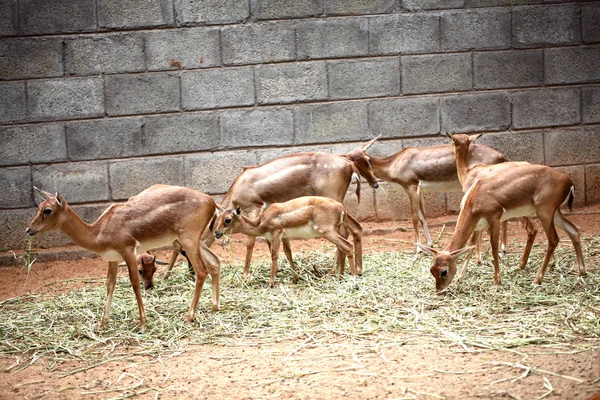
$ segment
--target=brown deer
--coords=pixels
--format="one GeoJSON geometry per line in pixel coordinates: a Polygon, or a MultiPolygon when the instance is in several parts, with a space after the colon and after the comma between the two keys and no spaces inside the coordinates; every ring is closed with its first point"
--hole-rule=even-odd
{"type": "MultiPolygon", "coordinates": [[[[278,267],[279,242],[293,238],[309,238],[322,237],[333,243],[342,254],[342,258],[336,260],[341,276],[344,270],[345,256],[349,261],[351,275],[362,275],[362,227],[347,211],[342,203],[329,198],[313,196],[305,196],[282,203],[270,204],[258,218],[252,219],[243,215],[239,206],[234,209],[225,209],[218,217],[215,223],[214,235],[217,239],[230,232],[240,232],[252,237],[262,236],[269,240],[272,260],[272,265],[269,286],[273,287],[278,267]],[[353,236],[353,245],[346,238],[348,232],[353,236]]],[[[285,254],[294,272],[293,283],[297,283],[298,275],[292,257],[291,250],[284,248],[285,254]]]]}
{"type": "MultiPolygon", "coordinates": [[[[419,247],[421,243],[418,223],[422,224],[428,247],[432,245],[432,241],[425,217],[423,202],[423,192],[461,192],[461,185],[458,178],[456,168],[456,163],[451,144],[418,148],[414,147],[406,147],[401,151],[386,157],[380,157],[368,156],[372,170],[377,178],[403,188],[408,195],[411,208],[411,216],[414,229],[415,241],[417,245],[417,253],[421,251],[419,247]]],[[[498,151],[487,146],[476,144],[470,149],[468,161],[469,165],[502,163],[507,161],[506,157],[498,151]]],[[[503,247],[507,239],[504,235],[503,247]]],[[[374,139],[366,145],[372,144],[376,139],[374,139]]]]}
{"type": "MultiPolygon", "coordinates": [[[[464,194],[477,180],[492,176],[499,172],[516,166],[525,165],[531,165],[527,162],[505,162],[491,165],[477,164],[473,166],[469,164],[469,152],[473,145],[474,141],[483,134],[468,135],[464,134],[451,134],[446,131],[446,135],[452,140],[452,148],[455,155],[457,168],[457,174],[464,194]]],[[[525,269],[537,232],[535,227],[530,219],[526,217],[519,217],[520,222],[525,226],[527,233],[527,240],[524,252],[521,259],[520,264],[521,269],[525,269]]],[[[471,245],[476,245],[477,251],[476,263],[480,264],[480,254],[481,236],[482,230],[476,231],[472,237],[471,245]]],[[[472,254],[472,250],[466,256],[460,273],[458,279],[463,279],[468,262],[472,254]]],[[[506,221],[503,221],[503,238],[506,239],[506,221]]],[[[501,246],[501,252],[505,251],[501,246]]]]}
{"type": "MultiPolygon", "coordinates": [[[[548,238],[548,247],[541,267],[533,283],[537,286],[541,283],[549,262],[559,241],[555,225],[565,231],[571,240],[576,252],[579,275],[585,275],[585,267],[578,228],[562,215],[559,207],[566,202],[571,207],[574,196],[574,187],[570,177],[548,166],[517,163],[511,167],[500,171],[490,176],[484,176],[474,181],[463,197],[455,231],[449,244],[444,250],[439,251],[420,245],[424,250],[434,255],[433,264],[430,270],[436,281],[436,290],[441,293],[448,287],[456,273],[456,266],[459,256],[472,248],[465,246],[470,235],[475,231],[480,231],[489,227],[494,264],[494,284],[501,284],[498,250],[499,234],[501,221],[516,217],[536,215],[540,221],[548,238]]],[[[471,140],[465,140],[464,144],[467,151],[471,140]]]]}
{"type": "Polygon", "coordinates": [[[189,323],[194,319],[197,305],[207,275],[211,274],[213,291],[212,306],[213,313],[219,309],[219,293],[220,266],[218,258],[211,252],[201,240],[201,235],[215,214],[216,205],[212,197],[188,188],[163,185],[156,185],[129,199],[126,203],[114,204],[107,208],[97,221],[91,224],[84,223],[58,192],[54,195],[33,187],[45,199],[39,205],[36,215],[26,230],[29,236],[59,228],[78,245],[100,255],[109,262],[107,281],[107,299],[103,316],[100,324],[100,328],[107,324],[110,316],[110,309],[117,276],[119,261],[125,260],[128,268],[129,276],[139,309],[139,319],[138,330],[142,329],[146,321],[146,317],[140,291],[140,284],[135,255],[146,250],[170,244],[177,239],[191,261],[196,274],[196,285],[191,304],[185,320],[189,323]]]}
{"type": "MultiPolygon", "coordinates": [[[[300,153],[283,156],[258,166],[244,168],[243,172],[237,177],[224,197],[221,203],[223,207],[233,209],[240,208],[242,214],[251,219],[257,219],[264,209],[272,203],[282,203],[303,196],[320,196],[330,198],[343,203],[345,195],[352,180],[363,176],[374,189],[378,187],[377,179],[374,175],[365,151],[374,141],[370,141],[345,155],[338,155],[321,152],[300,153]]],[[[255,236],[248,236],[243,276],[248,276],[252,253],[255,242],[255,236]]],[[[282,240],[286,254],[291,252],[288,238],[284,236],[282,240]]],[[[214,237],[205,236],[206,242],[209,246],[213,243],[214,237]]],[[[336,259],[337,264],[344,259],[342,254],[338,251],[336,259]]],[[[360,202],[360,179],[356,191],[360,202]]]]}

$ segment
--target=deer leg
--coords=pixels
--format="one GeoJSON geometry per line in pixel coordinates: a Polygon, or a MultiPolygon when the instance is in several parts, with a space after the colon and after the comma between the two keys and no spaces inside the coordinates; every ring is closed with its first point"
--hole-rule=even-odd
{"type": "Polygon", "coordinates": [[[537,234],[537,230],[530,219],[526,217],[521,217],[520,220],[524,225],[526,229],[527,233],[527,240],[523,255],[520,261],[520,268],[525,269],[531,251],[534,243],[535,238],[537,234]]]}
{"type": "Polygon", "coordinates": [[[482,232],[484,231],[474,231],[472,235],[471,241],[470,245],[475,245],[475,264],[477,265],[481,264],[481,254],[482,232]]]}
{"type": "Polygon", "coordinates": [[[499,256],[503,258],[507,250],[507,235],[508,221],[506,220],[501,222],[501,239],[500,250],[499,256]]]}
{"type": "MultiPolygon", "coordinates": [[[[419,229],[420,218],[419,217],[419,199],[418,188],[416,185],[412,185],[405,188],[408,195],[411,208],[411,218],[413,223],[415,243],[417,244],[421,244],[419,229]]],[[[422,251],[420,247],[416,246],[416,256],[422,251]]]]}
{"type": "Polygon", "coordinates": [[[246,254],[243,274],[242,277],[245,278],[248,276],[249,272],[250,265],[252,257],[252,254],[256,239],[256,237],[252,236],[247,236],[246,243],[246,254]]]}
{"type": "Polygon", "coordinates": [[[139,323],[137,329],[141,331],[146,321],[146,315],[144,309],[143,302],[141,294],[140,285],[140,280],[138,272],[136,257],[133,251],[123,255],[128,269],[129,276],[131,283],[136,299],[138,307],[139,313],[139,323]]]}
{"type": "Polygon", "coordinates": [[[207,276],[207,269],[200,254],[200,248],[199,244],[200,238],[196,238],[180,239],[181,245],[192,265],[196,276],[195,289],[193,295],[191,304],[185,319],[186,323],[190,323],[194,320],[198,302],[207,276]]]}
{"type": "MultiPolygon", "coordinates": [[[[345,261],[345,258],[348,257],[349,262],[351,269],[354,264],[354,254],[352,250],[352,244],[338,232],[329,230],[321,233],[321,237],[326,239],[333,243],[344,256],[343,260],[345,261]]],[[[343,275],[343,264],[341,267],[340,279],[343,275]]]]}
{"type": "Polygon", "coordinates": [[[104,328],[108,323],[110,316],[110,312],[114,290],[116,285],[116,280],[118,272],[118,262],[109,262],[109,265],[107,277],[107,297],[105,305],[104,313],[100,323],[99,328],[100,329],[104,328]]]}
{"type": "Polygon", "coordinates": [[[270,248],[271,252],[272,264],[271,273],[269,283],[269,288],[274,286],[275,277],[277,273],[278,269],[278,255],[280,243],[281,232],[272,232],[272,236],[270,248]]]}
{"type": "Polygon", "coordinates": [[[578,228],[565,217],[558,208],[555,213],[553,218],[555,225],[565,232],[566,232],[569,237],[570,238],[575,249],[577,260],[578,268],[578,272],[580,276],[586,275],[586,271],[581,245],[580,234],[578,228]]]}
{"type": "Polygon", "coordinates": [[[293,282],[295,285],[298,281],[299,277],[298,278],[298,273],[295,265],[293,261],[290,243],[289,238],[282,238],[281,240],[283,245],[284,253],[292,269],[293,273],[293,282]]]}
{"type": "Polygon", "coordinates": [[[419,185],[417,189],[418,195],[418,216],[423,228],[427,243],[428,247],[432,247],[433,243],[431,237],[425,217],[424,202],[423,192],[419,185]]]}
{"type": "Polygon", "coordinates": [[[494,266],[494,285],[501,285],[501,280],[499,262],[499,252],[500,232],[501,228],[500,215],[488,219],[489,226],[490,242],[492,251],[494,266]]]}
{"type": "Polygon", "coordinates": [[[172,269],[178,257],[181,252],[181,248],[180,245],[177,241],[173,241],[173,251],[168,265],[166,271],[163,276],[163,279],[167,279],[170,275],[172,269]]]}
{"type": "Polygon", "coordinates": [[[212,286],[212,312],[214,313],[220,309],[220,262],[218,257],[201,241],[200,244],[200,255],[208,271],[211,276],[212,286]]]}
{"type": "Polygon", "coordinates": [[[355,272],[358,276],[362,276],[363,271],[363,267],[362,238],[362,228],[358,223],[356,228],[353,229],[352,225],[348,224],[347,228],[351,233],[353,239],[354,253],[355,266],[354,267],[355,272]]]}
{"type": "Polygon", "coordinates": [[[549,263],[553,255],[554,251],[560,240],[556,231],[554,224],[553,215],[555,214],[555,210],[537,210],[536,213],[546,234],[548,241],[547,250],[543,262],[533,283],[533,285],[540,285],[549,263]]]}

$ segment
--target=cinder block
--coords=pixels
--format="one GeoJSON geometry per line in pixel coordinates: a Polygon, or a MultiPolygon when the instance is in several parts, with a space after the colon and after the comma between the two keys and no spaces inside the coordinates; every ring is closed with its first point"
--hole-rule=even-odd
{"type": "Polygon", "coordinates": [[[325,14],[330,15],[368,14],[374,14],[387,13],[395,9],[395,0],[324,0],[325,14]]]}
{"type": "Polygon", "coordinates": [[[446,194],[446,198],[447,210],[449,214],[458,214],[460,211],[460,205],[463,195],[464,194],[460,191],[456,192],[447,192],[446,194]]]}
{"type": "Polygon", "coordinates": [[[246,20],[249,16],[249,0],[180,0],[175,4],[178,8],[177,13],[178,22],[184,25],[197,23],[216,24],[223,24],[240,22],[246,20]]]}
{"type": "Polygon", "coordinates": [[[308,105],[300,106],[295,109],[296,139],[296,143],[304,144],[307,143],[314,143],[352,141],[370,139],[367,123],[367,102],[345,102],[343,103],[330,103],[314,105],[308,105]]]}
{"type": "Polygon", "coordinates": [[[570,177],[573,182],[575,189],[575,196],[573,204],[574,208],[583,207],[586,201],[585,194],[585,166],[581,165],[576,166],[558,167],[554,168],[559,171],[564,173],[570,177]]]}
{"type": "Polygon", "coordinates": [[[532,131],[528,132],[509,132],[486,134],[479,138],[476,143],[484,144],[504,153],[509,161],[525,161],[536,164],[544,164],[544,135],[542,131],[532,131]]]}
{"type": "Polygon", "coordinates": [[[256,67],[256,85],[257,99],[260,104],[281,103],[285,103],[312,100],[318,100],[327,99],[327,82],[326,63],[324,62],[308,62],[289,64],[265,65],[260,65],[256,67]]]}
{"type": "Polygon", "coordinates": [[[0,53],[2,56],[0,59],[0,77],[3,79],[15,79],[38,78],[62,76],[63,72],[62,53],[62,44],[60,39],[20,38],[0,40],[0,53]]]}
{"type": "Polygon", "coordinates": [[[581,17],[582,19],[582,38],[584,43],[591,43],[600,42],[600,4],[594,3],[582,5],[581,17]]]}
{"type": "Polygon", "coordinates": [[[73,39],[66,39],[65,64],[66,73],[74,75],[86,75],[104,73],[135,72],[145,70],[143,35],[133,34],[127,34],[114,34],[77,37],[73,39]]]}
{"type": "Polygon", "coordinates": [[[552,84],[597,82],[600,78],[600,68],[598,68],[598,60],[600,60],[600,45],[591,46],[567,48],[545,49],[545,80],[547,84],[552,84]]]}
{"type": "Polygon", "coordinates": [[[394,54],[401,53],[405,54],[412,53],[434,52],[440,50],[440,31],[439,16],[431,14],[394,14],[392,15],[374,17],[369,20],[370,44],[370,53],[373,55],[394,54]]]}
{"type": "Polygon", "coordinates": [[[140,155],[142,154],[142,133],[141,129],[143,120],[140,118],[121,118],[117,119],[106,119],[94,121],[85,121],[70,123],[66,124],[66,130],[69,159],[76,161],[126,157],[140,155]]]}
{"type": "Polygon", "coordinates": [[[225,65],[266,63],[271,62],[294,60],[296,55],[295,42],[295,34],[294,25],[288,22],[285,21],[281,22],[276,22],[258,23],[247,25],[238,25],[221,28],[221,35],[223,50],[223,61],[225,65]]]}
{"type": "Polygon", "coordinates": [[[440,132],[439,109],[439,99],[435,97],[424,97],[420,98],[407,98],[371,101],[368,106],[368,123],[372,137],[381,135],[384,138],[391,138],[411,136],[419,136],[427,134],[436,134],[440,132]]]}
{"type": "Polygon", "coordinates": [[[174,111],[179,110],[180,95],[179,84],[179,77],[174,73],[149,73],[147,74],[123,75],[113,75],[105,77],[106,108],[109,115],[123,115],[174,111]]]}
{"type": "Polygon", "coordinates": [[[55,80],[29,81],[27,86],[28,96],[28,108],[31,118],[37,120],[53,120],[103,116],[104,112],[104,100],[102,79],[98,77],[87,77],[85,78],[74,78],[55,80]]]}
{"type": "Polygon", "coordinates": [[[265,109],[237,110],[226,111],[221,114],[221,144],[226,148],[247,146],[266,145],[288,145],[293,142],[294,132],[294,122],[293,111],[288,108],[269,108],[265,109]]]}
{"type": "Polygon", "coordinates": [[[283,0],[253,0],[252,5],[253,15],[259,19],[272,19],[295,18],[301,18],[317,16],[323,13],[323,0],[297,0],[293,1],[283,0]]]}
{"type": "Polygon", "coordinates": [[[586,186],[585,186],[586,204],[589,205],[596,204],[600,202],[600,164],[595,164],[591,165],[585,165],[585,178],[586,186]]]}
{"type": "Polygon", "coordinates": [[[25,86],[25,82],[0,82],[0,123],[13,122],[18,122],[26,119],[27,107],[26,103],[25,86]]]}
{"type": "Polygon", "coordinates": [[[9,1],[0,2],[0,36],[12,36],[18,34],[18,17],[17,2],[15,0],[9,1]]]}
{"type": "Polygon", "coordinates": [[[67,152],[64,129],[61,124],[40,124],[36,125],[26,125],[0,128],[0,165],[22,165],[30,163],[39,163],[63,161],[67,159],[67,152]]]}
{"type": "MultiPolygon", "coordinates": [[[[28,225],[35,215],[35,209],[29,208],[30,209],[0,210],[0,235],[2,239],[0,242],[0,252],[6,252],[12,250],[23,250],[26,248],[28,240],[28,236],[25,231],[28,225]]],[[[33,238],[33,246],[38,247],[40,238],[45,238],[49,235],[45,235],[33,238]]]]}
{"type": "Polygon", "coordinates": [[[296,23],[296,40],[298,48],[298,59],[305,59],[347,57],[352,57],[368,55],[369,48],[368,37],[368,19],[364,18],[334,18],[336,19],[318,20],[307,20],[296,23]]]}
{"type": "Polygon", "coordinates": [[[561,88],[557,89],[538,89],[512,93],[513,111],[513,119],[512,123],[515,128],[525,128],[564,125],[576,124],[580,122],[580,90],[577,88],[561,88]]]}
{"type": "Polygon", "coordinates": [[[486,89],[531,86],[541,86],[543,83],[543,55],[542,50],[534,50],[530,51],[508,51],[476,53],[474,56],[474,81],[476,89],[486,89]]]}
{"type": "Polygon", "coordinates": [[[165,184],[183,186],[185,185],[183,161],[181,157],[170,157],[138,159],[111,162],[109,165],[111,196],[113,200],[124,200],[139,193],[149,187],[155,184],[165,184]]]}
{"type": "Polygon", "coordinates": [[[566,5],[547,5],[515,7],[512,11],[513,43],[514,47],[534,47],[546,45],[561,45],[576,44],[580,42],[580,26],[579,5],[573,4],[566,5]]]}
{"type": "Polygon", "coordinates": [[[478,93],[476,94],[468,94],[445,97],[441,98],[441,117],[442,129],[452,132],[468,132],[507,129],[510,125],[510,99],[508,95],[504,93],[478,93]]]}
{"type": "Polygon", "coordinates": [[[398,57],[391,58],[366,59],[345,61],[331,61],[327,62],[330,99],[345,99],[388,96],[397,96],[400,92],[400,66],[398,57]]]}
{"type": "Polygon", "coordinates": [[[252,105],[255,103],[254,80],[254,75],[252,67],[240,67],[238,68],[229,68],[191,71],[187,71],[181,74],[182,96],[182,105],[185,110],[217,108],[235,106],[252,105]]]}
{"type": "Polygon", "coordinates": [[[600,126],[590,126],[582,128],[570,128],[556,129],[545,132],[545,144],[546,164],[553,166],[600,163],[600,126]]]}
{"type": "MultiPolygon", "coordinates": [[[[382,183],[379,189],[375,190],[376,195],[375,200],[377,211],[377,217],[378,221],[412,220],[410,202],[405,190],[400,186],[387,183],[382,183]]],[[[446,197],[444,192],[426,192],[424,195],[424,207],[427,219],[447,214],[446,213],[446,197]]],[[[422,227],[420,226],[421,235],[422,233],[422,227]]]]}
{"type": "Polygon", "coordinates": [[[509,10],[496,8],[498,9],[478,9],[463,11],[453,11],[442,13],[442,49],[451,51],[468,50],[499,49],[510,48],[511,44],[511,31],[509,10]]]}
{"type": "Polygon", "coordinates": [[[365,182],[361,182],[361,193],[360,204],[358,201],[356,190],[357,183],[351,183],[345,197],[343,202],[348,212],[359,221],[375,221],[377,218],[375,203],[375,191],[380,189],[373,189],[365,182]]]}
{"type": "Polygon", "coordinates": [[[526,4],[535,4],[548,3],[556,0],[549,0],[551,1],[543,0],[467,0],[467,7],[475,8],[478,7],[485,7],[508,6],[512,6],[526,4]]]}
{"type": "Polygon", "coordinates": [[[591,123],[600,122],[600,86],[591,86],[582,88],[582,119],[584,123],[591,123]]]}
{"type": "Polygon", "coordinates": [[[212,67],[220,65],[220,57],[219,30],[212,28],[179,28],[174,30],[152,31],[147,33],[145,39],[148,70],[188,69],[191,68],[201,68],[212,67]]]}
{"type": "Polygon", "coordinates": [[[187,156],[184,158],[185,170],[186,174],[185,179],[186,186],[190,187],[208,194],[222,194],[227,192],[237,176],[242,172],[243,167],[256,165],[256,155],[250,152],[237,151],[233,152],[204,153],[199,155],[187,156]]]}
{"type": "Polygon", "coordinates": [[[186,114],[166,115],[149,117],[145,119],[144,132],[144,152],[148,154],[159,154],[197,151],[213,149],[219,147],[219,124],[218,117],[211,113],[184,113],[186,114]]]}
{"type": "Polygon", "coordinates": [[[107,162],[79,162],[77,163],[70,163],[34,166],[32,171],[33,177],[33,185],[53,193],[58,192],[65,195],[68,202],[73,203],[104,201],[109,199],[108,174],[107,162]]]}
{"type": "Polygon", "coordinates": [[[411,11],[416,10],[426,10],[443,9],[462,8],[465,4],[465,0],[402,0],[402,6],[403,8],[411,11]]]}
{"type": "Polygon", "coordinates": [[[473,85],[473,74],[470,54],[464,53],[460,54],[449,54],[427,55],[404,56],[401,58],[402,72],[402,92],[405,94],[471,90],[473,85]]]}
{"type": "Polygon", "coordinates": [[[95,5],[93,0],[19,0],[20,18],[20,23],[22,32],[29,35],[36,34],[44,34],[68,32],[88,31],[92,31],[96,29],[95,5]]]}
{"type": "Polygon", "coordinates": [[[100,27],[107,28],[128,28],[137,27],[175,25],[174,17],[172,0],[98,0],[98,23],[100,27]]]}
{"type": "Polygon", "coordinates": [[[0,208],[23,208],[32,206],[31,169],[28,165],[24,167],[0,168],[0,208]]]}

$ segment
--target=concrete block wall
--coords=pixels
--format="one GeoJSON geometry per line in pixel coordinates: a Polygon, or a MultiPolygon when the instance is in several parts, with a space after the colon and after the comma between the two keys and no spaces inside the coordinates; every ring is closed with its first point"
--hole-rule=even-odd
{"type": "MultiPolygon", "coordinates": [[[[442,132],[484,132],[480,141],[504,151],[510,159],[549,164],[569,174],[577,185],[577,206],[600,202],[600,1],[491,0],[7,0],[0,3],[0,236],[0,251],[22,248],[26,240],[24,229],[36,210],[33,184],[51,192],[60,191],[86,221],[93,221],[110,203],[122,201],[155,183],[186,185],[218,197],[223,195],[244,166],[259,164],[284,154],[315,150],[342,154],[377,135],[382,139],[370,150],[377,155],[390,155],[407,146],[425,146],[448,142],[442,132]]],[[[359,206],[352,192],[346,202],[364,220],[408,219],[407,197],[388,186],[375,192],[363,184],[363,201],[359,206]]],[[[425,198],[429,216],[456,212],[458,195],[432,194],[425,198]]],[[[67,237],[55,232],[35,239],[36,246],[49,247],[69,244],[67,237]]]]}

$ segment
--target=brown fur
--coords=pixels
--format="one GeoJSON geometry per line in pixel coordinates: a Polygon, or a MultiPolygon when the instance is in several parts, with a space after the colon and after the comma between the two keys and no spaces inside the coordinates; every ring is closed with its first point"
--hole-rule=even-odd
{"type": "MultiPolygon", "coordinates": [[[[351,273],[362,275],[362,227],[347,211],[340,202],[325,197],[305,196],[282,203],[271,204],[257,219],[251,219],[241,215],[241,210],[232,208],[224,210],[219,216],[215,224],[215,236],[219,237],[224,234],[232,231],[241,232],[252,237],[261,236],[266,236],[270,242],[272,261],[272,268],[269,286],[273,286],[278,267],[278,257],[280,241],[286,241],[295,236],[285,237],[293,228],[311,227],[314,231],[310,237],[323,237],[335,244],[343,256],[339,263],[340,276],[343,273],[346,255],[349,260],[351,273]],[[353,246],[346,238],[349,232],[353,237],[353,246]]],[[[291,251],[285,250],[286,256],[294,271],[294,283],[298,278],[293,261],[291,251]]]]}
{"type": "Polygon", "coordinates": [[[188,188],[163,185],[156,185],[129,199],[126,203],[111,205],[93,224],[87,224],[78,217],[60,194],[52,195],[36,188],[45,200],[39,205],[38,210],[27,231],[30,235],[59,228],[77,244],[89,250],[109,258],[109,268],[107,280],[107,301],[100,327],[106,325],[109,319],[112,296],[116,282],[118,263],[121,259],[125,260],[138,305],[140,320],[138,328],[142,329],[146,319],[140,291],[136,257],[138,243],[150,243],[154,246],[171,244],[173,239],[177,239],[186,251],[191,260],[196,273],[196,286],[191,305],[186,318],[188,322],[194,319],[197,303],[207,274],[211,274],[213,290],[213,312],[219,309],[219,284],[220,266],[216,258],[200,240],[202,233],[215,213],[216,207],[213,199],[209,196],[188,188]],[[202,257],[202,252],[208,256],[202,257]]]}

